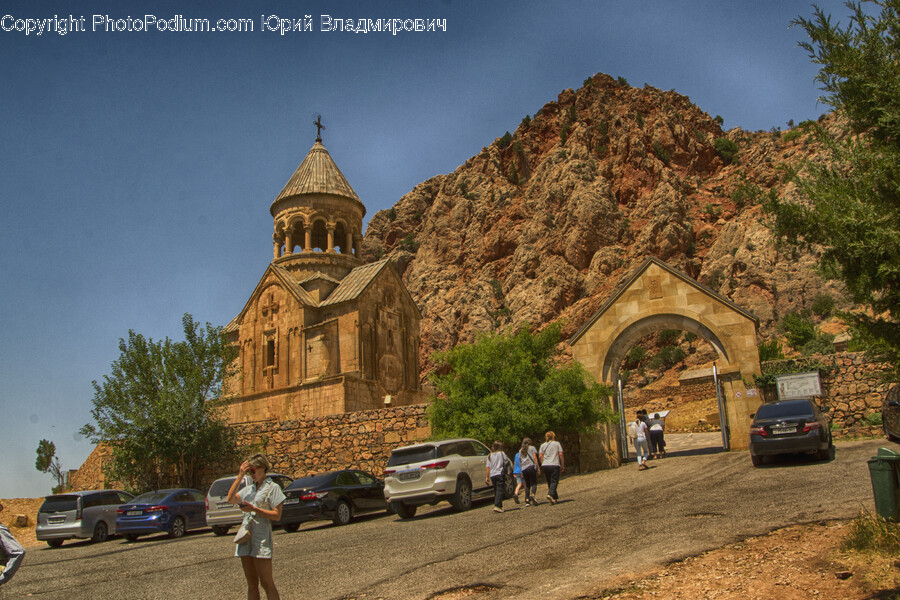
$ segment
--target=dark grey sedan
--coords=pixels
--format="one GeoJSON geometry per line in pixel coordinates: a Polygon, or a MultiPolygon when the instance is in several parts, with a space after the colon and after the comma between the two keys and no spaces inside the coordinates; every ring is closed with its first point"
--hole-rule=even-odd
{"type": "Polygon", "coordinates": [[[819,460],[828,460],[833,454],[833,446],[828,417],[824,415],[814,402],[807,399],[796,399],[761,405],[755,414],[750,430],[750,454],[754,466],[760,466],[766,456],[796,453],[815,453],[819,460]]]}
{"type": "Polygon", "coordinates": [[[286,498],[283,504],[281,520],[276,523],[289,532],[296,531],[303,522],[314,520],[332,520],[335,525],[344,525],[350,522],[354,516],[387,511],[388,505],[384,497],[384,482],[370,474],[359,470],[342,470],[294,480],[284,491],[286,498]]]}
{"type": "Polygon", "coordinates": [[[895,385],[887,393],[882,406],[882,423],[885,434],[888,439],[895,442],[900,442],[900,385],[895,385]]]}

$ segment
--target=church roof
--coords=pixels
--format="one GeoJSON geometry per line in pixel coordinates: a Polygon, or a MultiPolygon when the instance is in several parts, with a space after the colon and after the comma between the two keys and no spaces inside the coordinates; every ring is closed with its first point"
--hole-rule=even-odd
{"type": "Polygon", "coordinates": [[[306,194],[329,194],[352,199],[363,204],[328,152],[318,139],[272,204],[273,209],[278,202],[289,197],[306,194]]]}
{"type": "Polygon", "coordinates": [[[321,306],[326,306],[355,299],[360,295],[382,269],[389,263],[389,259],[383,259],[380,261],[360,266],[353,269],[341,282],[329,296],[329,297],[319,304],[321,306]]]}

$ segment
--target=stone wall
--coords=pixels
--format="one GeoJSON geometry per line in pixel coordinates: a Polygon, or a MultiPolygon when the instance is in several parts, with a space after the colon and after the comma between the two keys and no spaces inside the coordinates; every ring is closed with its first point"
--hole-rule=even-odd
{"type": "MultiPolygon", "coordinates": [[[[830,415],[836,427],[850,427],[866,425],[865,419],[869,415],[880,412],[884,398],[891,384],[882,382],[880,378],[886,369],[886,365],[869,361],[863,352],[845,352],[831,355],[816,356],[808,359],[834,369],[827,371],[823,370],[820,375],[823,395],[820,401],[823,410],[830,415]]],[[[781,370],[790,359],[782,361],[770,361],[763,364],[763,373],[781,370]]],[[[766,401],[774,401],[776,397],[775,387],[763,390],[766,401]]]]}
{"type": "Polygon", "coordinates": [[[103,444],[98,444],[78,470],[69,470],[67,481],[68,489],[72,491],[103,489],[107,487],[106,479],[103,473],[103,469],[109,460],[111,452],[110,448],[103,444]]]}
{"type": "MultiPolygon", "coordinates": [[[[425,440],[430,434],[425,404],[411,406],[354,412],[302,420],[276,421],[272,420],[232,425],[238,434],[243,453],[263,452],[273,464],[273,470],[295,478],[345,468],[358,468],[380,476],[392,448],[425,440]]],[[[237,470],[237,465],[222,465],[218,472],[210,474],[210,481],[237,470]]]]}

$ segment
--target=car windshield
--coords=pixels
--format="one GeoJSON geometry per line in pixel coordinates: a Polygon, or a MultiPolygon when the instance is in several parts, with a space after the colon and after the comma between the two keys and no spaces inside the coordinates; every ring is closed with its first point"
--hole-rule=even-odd
{"type": "Polygon", "coordinates": [[[813,408],[808,400],[793,400],[767,404],[760,406],[756,414],[756,419],[769,419],[807,416],[809,417],[813,416],[813,408]]]}
{"type": "Polygon", "coordinates": [[[77,496],[73,495],[61,495],[57,496],[51,496],[46,498],[40,509],[40,512],[58,512],[73,511],[77,509],[77,496]]]}
{"type": "Polygon", "coordinates": [[[429,445],[425,445],[402,449],[394,450],[391,455],[386,466],[397,466],[421,462],[438,458],[438,451],[436,447],[429,445]]]}
{"type": "Polygon", "coordinates": [[[169,492],[154,491],[143,494],[133,499],[130,503],[135,504],[155,504],[160,502],[169,496],[169,492]]]}
{"type": "Polygon", "coordinates": [[[209,496],[215,496],[213,497],[223,496],[221,497],[227,496],[229,490],[235,479],[236,478],[232,477],[218,480],[213,483],[209,491],[209,496]]]}
{"type": "Polygon", "coordinates": [[[299,489],[316,488],[323,485],[328,484],[335,474],[331,473],[329,474],[323,474],[294,480],[287,489],[299,489]]]}

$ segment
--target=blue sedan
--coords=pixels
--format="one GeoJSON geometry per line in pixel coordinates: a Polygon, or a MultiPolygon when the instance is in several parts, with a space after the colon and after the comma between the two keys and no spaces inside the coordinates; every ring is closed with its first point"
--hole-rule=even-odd
{"type": "Polygon", "coordinates": [[[170,538],[181,538],[189,529],[206,528],[205,496],[198,490],[186,488],[150,491],[135,498],[130,502],[119,507],[116,516],[116,533],[122,534],[130,541],[134,541],[141,535],[166,532],[170,538]]]}

